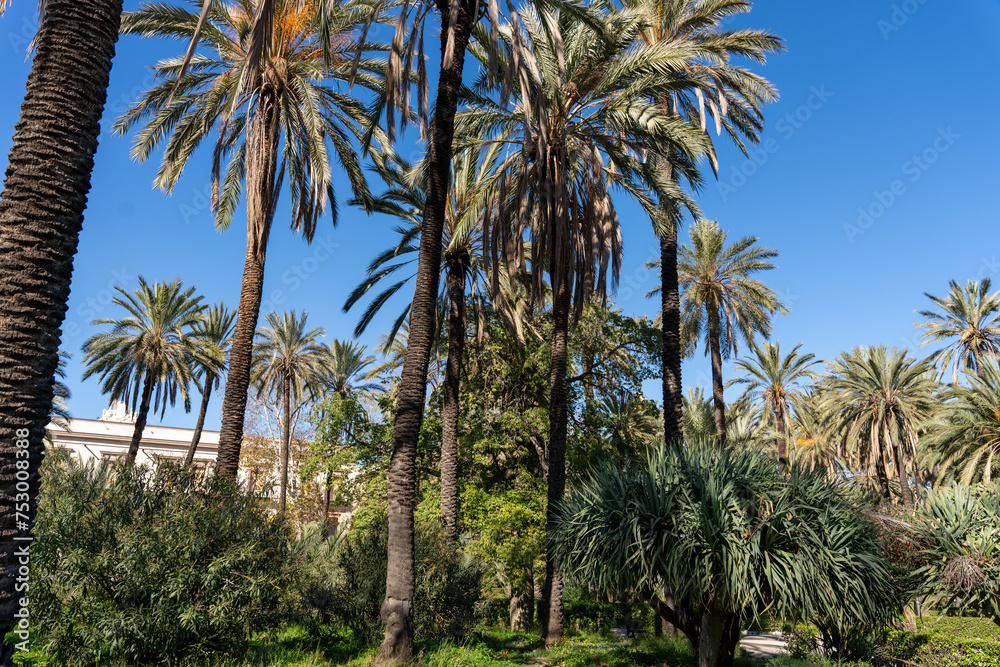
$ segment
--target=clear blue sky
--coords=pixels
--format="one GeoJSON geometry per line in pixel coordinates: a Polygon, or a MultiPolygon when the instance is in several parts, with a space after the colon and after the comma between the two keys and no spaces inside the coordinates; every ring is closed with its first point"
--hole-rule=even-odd
{"type": "MultiPolygon", "coordinates": [[[[758,70],[778,86],[782,99],[767,109],[764,143],[751,161],[724,145],[719,181],[709,180],[698,199],[705,215],[730,231],[731,238],[752,235],[781,252],[778,269],[766,277],[793,310],[774,322],[774,337],[828,359],[853,346],[877,344],[916,348],[915,311],[928,305],[924,292],[944,294],[948,281],[991,276],[1000,285],[1000,134],[993,125],[1000,98],[995,76],[1000,62],[1000,7],[996,0],[847,0],[838,3],[758,0],[753,11],[733,24],[766,29],[785,38],[788,50],[758,70]]],[[[139,273],[153,281],[180,277],[211,300],[237,304],[245,245],[245,227],[238,222],[224,235],[214,230],[208,204],[209,155],[196,156],[171,198],[150,187],[157,163],[135,164],[127,156],[131,139],[111,136],[108,127],[149,84],[146,66],[159,58],[180,54],[184,45],[123,38],[119,43],[63,335],[63,348],[75,355],[69,369],[73,416],[96,419],[107,403],[94,379],[81,383],[80,349],[94,317],[118,317],[118,309],[109,305],[114,285],[135,289],[139,273]]],[[[289,233],[279,210],[268,255],[265,299],[275,309],[307,310],[312,325],[325,327],[329,337],[350,338],[357,316],[340,308],[372,257],[393,242],[393,220],[341,206],[339,227],[324,222],[311,247],[289,233]]],[[[0,158],[5,162],[29,67],[23,55],[35,27],[35,2],[17,0],[0,21],[0,89],[7,90],[0,107],[0,158]]],[[[622,198],[617,202],[625,233],[625,259],[618,305],[633,314],[654,314],[657,304],[643,298],[658,278],[641,267],[657,253],[649,223],[638,208],[622,198]]],[[[709,362],[700,355],[684,365],[685,385],[708,386],[709,362]]],[[[361,342],[373,345],[403,304],[399,303],[375,323],[361,342]]],[[[167,411],[164,424],[193,426],[194,416],[177,409],[167,411]]],[[[214,398],[207,428],[218,428],[219,397],[214,398]]],[[[344,201],[350,192],[340,180],[337,195],[344,201]]],[[[659,399],[658,382],[652,382],[648,393],[659,399]]]]}

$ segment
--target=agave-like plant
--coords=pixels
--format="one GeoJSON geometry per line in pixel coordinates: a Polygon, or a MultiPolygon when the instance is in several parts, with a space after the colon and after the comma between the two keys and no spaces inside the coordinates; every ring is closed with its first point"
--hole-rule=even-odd
{"type": "Polygon", "coordinates": [[[582,581],[603,589],[638,592],[648,598],[661,617],[678,627],[693,642],[699,667],[731,664],[743,620],[773,614],[784,618],[813,620],[832,642],[850,625],[871,626],[887,622],[900,607],[899,595],[875,530],[837,488],[820,475],[796,471],[786,477],[773,460],[748,447],[719,448],[711,439],[652,448],[641,462],[623,466],[607,461],[565,498],[555,544],[567,572],[582,581]]]}
{"type": "Polygon", "coordinates": [[[971,611],[988,617],[1000,627],[1000,487],[994,484],[974,487],[955,485],[930,491],[913,516],[919,526],[914,536],[925,564],[912,574],[916,594],[943,610],[971,611]]]}

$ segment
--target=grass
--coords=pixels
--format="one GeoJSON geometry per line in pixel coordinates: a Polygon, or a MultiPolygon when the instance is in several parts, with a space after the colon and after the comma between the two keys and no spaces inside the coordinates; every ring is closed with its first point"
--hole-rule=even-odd
{"type": "MultiPolygon", "coordinates": [[[[420,667],[522,667],[528,665],[550,665],[557,667],[690,667],[695,665],[692,650],[685,639],[646,638],[629,642],[589,633],[574,633],[561,645],[549,650],[544,649],[536,633],[521,633],[502,630],[476,633],[460,642],[418,640],[415,647],[418,655],[416,662],[420,667]]],[[[376,647],[361,648],[339,637],[318,641],[297,628],[291,628],[276,635],[256,640],[248,654],[240,660],[224,659],[192,664],[187,667],[368,667],[376,647]]],[[[757,663],[747,659],[737,659],[735,667],[749,667],[757,663]]]]}

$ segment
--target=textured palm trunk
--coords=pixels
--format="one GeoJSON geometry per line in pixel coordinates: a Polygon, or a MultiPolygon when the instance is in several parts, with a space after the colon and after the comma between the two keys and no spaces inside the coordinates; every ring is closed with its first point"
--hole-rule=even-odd
{"type": "Polygon", "coordinates": [[[529,631],[534,621],[535,601],[535,587],[532,567],[527,567],[525,574],[524,590],[519,590],[511,586],[509,609],[509,619],[511,630],[524,632],[529,631]]]}
{"type": "MultiPolygon", "coordinates": [[[[39,487],[38,469],[44,454],[43,438],[50,415],[61,328],[66,312],[74,259],[83,219],[122,8],[122,0],[48,0],[9,157],[0,205],[0,638],[12,630],[22,594],[16,592],[19,552],[29,543],[39,487]],[[17,517],[18,493],[27,493],[28,510],[17,517]],[[18,468],[18,461],[27,461],[27,469],[18,468]],[[28,457],[18,457],[17,451],[27,451],[28,457]]],[[[13,646],[0,642],[0,665],[11,666],[13,646]]]]}
{"type": "Polygon", "coordinates": [[[662,354],[662,379],[664,434],[665,443],[680,442],[683,438],[683,399],[681,371],[682,353],[680,334],[680,297],[677,258],[678,247],[677,226],[675,222],[668,222],[667,233],[660,240],[661,280],[661,311],[663,343],[662,354]]]}
{"type": "Polygon", "coordinates": [[[720,662],[723,652],[723,641],[726,634],[728,615],[706,611],[702,613],[701,630],[697,647],[697,667],[720,667],[720,662]]]}
{"type": "Polygon", "coordinates": [[[449,301],[448,328],[448,353],[442,399],[442,444],[440,466],[441,506],[445,535],[453,544],[457,541],[458,529],[458,434],[460,384],[466,329],[465,281],[466,271],[461,259],[448,263],[447,286],[449,301]]]}
{"type": "MultiPolygon", "coordinates": [[[[678,223],[672,203],[664,202],[661,207],[666,232],[659,238],[661,279],[661,322],[663,341],[661,369],[662,373],[664,436],[665,442],[681,442],[683,437],[682,345],[680,335],[680,289],[677,258],[678,254],[678,223]]],[[[669,159],[660,157],[661,171],[667,179],[675,180],[673,167],[669,159]]],[[[667,112],[673,114],[673,107],[669,98],[662,102],[667,112]]]]}
{"type": "Polygon", "coordinates": [[[151,369],[146,372],[143,383],[142,394],[130,444],[125,460],[126,465],[131,465],[135,462],[144,429],[147,421],[153,389],[155,385],[155,378],[153,370],[151,369]]]}
{"type": "Polygon", "coordinates": [[[282,392],[283,425],[282,432],[281,463],[279,502],[279,513],[284,514],[286,509],[289,455],[291,435],[291,420],[290,397],[291,389],[289,377],[286,375],[283,381],[282,392]]]}
{"type": "Polygon", "coordinates": [[[247,195],[247,246],[237,318],[230,351],[229,369],[223,402],[217,463],[217,473],[235,480],[237,475],[243,436],[247,396],[250,385],[253,341],[258,321],[263,289],[266,252],[273,215],[274,190],[280,135],[280,116],[274,92],[266,88],[260,93],[259,110],[251,123],[247,149],[249,154],[257,154],[257,159],[251,161],[246,175],[247,195]]]}
{"type": "Polygon", "coordinates": [[[722,373],[722,363],[719,314],[714,308],[709,314],[708,334],[712,367],[712,381],[714,416],[717,437],[720,445],[724,447],[726,443],[726,427],[723,378],[722,373]]]}
{"type": "Polygon", "coordinates": [[[192,464],[201,436],[207,412],[211,391],[210,387],[211,383],[207,376],[205,380],[206,386],[202,396],[202,400],[198,418],[191,443],[185,458],[184,465],[189,466],[192,464]]]}
{"type": "Polygon", "coordinates": [[[783,469],[788,465],[788,442],[786,422],[786,412],[784,406],[778,405],[773,412],[777,434],[776,444],[779,464],[783,469]]]}
{"type": "MultiPolygon", "coordinates": [[[[393,427],[391,456],[388,474],[388,556],[386,596],[381,608],[381,616],[385,625],[385,637],[374,659],[375,666],[412,662],[413,656],[413,600],[415,585],[414,554],[414,512],[416,485],[416,449],[424,413],[428,371],[433,342],[441,258],[442,235],[449,187],[454,121],[467,46],[475,18],[474,9],[466,0],[452,0],[459,2],[453,35],[453,57],[450,67],[443,67],[448,30],[441,30],[442,66],[440,70],[431,139],[425,203],[418,257],[415,291],[411,307],[409,339],[396,399],[397,410],[393,427]]],[[[439,0],[438,8],[442,16],[449,16],[449,2],[439,0]]]]}
{"type": "MultiPolygon", "coordinates": [[[[564,496],[566,473],[565,466],[568,410],[567,399],[567,363],[570,299],[569,273],[564,272],[555,289],[553,300],[553,331],[552,340],[549,411],[548,484],[546,518],[546,534],[550,540],[557,526],[560,515],[559,507],[564,496]]],[[[549,543],[546,560],[546,578],[543,590],[543,619],[542,630],[546,645],[561,641],[563,635],[562,578],[558,559],[549,543]]]]}
{"type": "Polygon", "coordinates": [[[906,460],[902,447],[897,447],[896,457],[897,465],[897,473],[899,478],[901,493],[901,500],[904,507],[908,508],[912,508],[914,504],[914,500],[909,481],[909,474],[907,469],[906,460]]]}

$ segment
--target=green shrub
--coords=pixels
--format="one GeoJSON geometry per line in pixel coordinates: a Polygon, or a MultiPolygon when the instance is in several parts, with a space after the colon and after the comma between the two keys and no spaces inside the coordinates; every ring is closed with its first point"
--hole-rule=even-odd
{"type": "Polygon", "coordinates": [[[221,479],[203,477],[175,466],[162,466],[155,474],[145,467],[83,466],[65,461],[45,466],[33,549],[32,619],[41,631],[45,651],[58,664],[81,666],[123,661],[132,664],[176,664],[182,660],[211,654],[237,655],[243,652],[250,632],[276,624],[293,572],[287,549],[288,530],[282,521],[263,512],[260,496],[250,494],[221,479]]]}
{"type": "Polygon", "coordinates": [[[912,633],[895,631],[890,632],[882,649],[887,657],[905,660],[926,667],[996,667],[1000,662],[1000,643],[992,641],[974,640],[941,633],[912,633]]]}
{"type": "Polygon", "coordinates": [[[936,617],[923,617],[918,620],[918,627],[921,632],[937,633],[959,638],[1000,642],[1000,627],[989,618],[977,617],[943,616],[936,617]]]}
{"type": "MultiPolygon", "coordinates": [[[[480,593],[480,586],[483,574],[479,564],[447,544],[436,527],[418,524],[416,539],[416,586],[414,604],[415,633],[419,637],[461,636],[472,626],[480,593]]],[[[385,595],[387,560],[387,524],[382,522],[371,526],[350,531],[340,543],[336,551],[336,577],[330,588],[328,613],[343,626],[351,629],[357,642],[372,644],[381,637],[384,629],[380,616],[380,608],[385,595]]]]}

